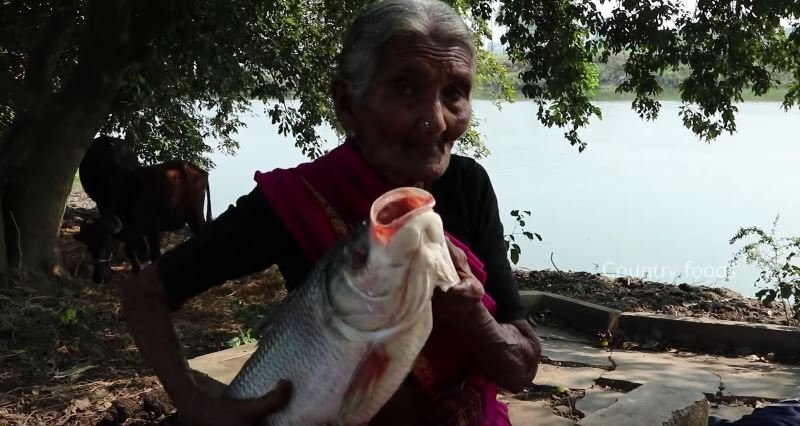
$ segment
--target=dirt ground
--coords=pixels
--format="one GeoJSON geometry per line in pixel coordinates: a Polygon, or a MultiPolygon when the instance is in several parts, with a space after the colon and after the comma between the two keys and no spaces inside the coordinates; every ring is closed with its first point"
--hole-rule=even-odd
{"type": "MultiPolygon", "coordinates": [[[[63,258],[63,266],[74,277],[65,283],[61,295],[49,296],[18,289],[0,290],[0,425],[117,425],[174,424],[173,407],[152,372],[144,367],[123,320],[116,283],[128,276],[128,266],[120,249],[113,259],[114,282],[103,285],[92,284],[90,259],[84,247],[72,238],[83,222],[95,216],[94,204],[76,184],[65,213],[59,245],[63,258]]],[[[725,289],[668,285],[624,278],[612,279],[588,273],[564,273],[545,271],[517,271],[521,288],[545,290],[625,310],[660,312],[681,315],[708,315],[712,317],[756,322],[781,323],[784,319],[779,311],[725,289]]],[[[175,324],[187,358],[223,349],[247,340],[246,330],[257,322],[265,307],[275,303],[285,295],[280,274],[272,269],[239,281],[229,282],[194,299],[176,313],[175,324]]],[[[170,247],[187,237],[186,232],[164,234],[165,247],[170,247]]]]}
{"type": "MultiPolygon", "coordinates": [[[[0,425],[111,425],[172,424],[169,415],[174,409],[151,370],[145,368],[123,321],[116,283],[129,275],[121,248],[115,254],[113,264],[114,274],[113,283],[98,285],[90,283],[91,263],[85,248],[71,237],[79,230],[80,224],[96,215],[93,202],[77,187],[70,198],[64,218],[59,244],[63,257],[63,265],[75,278],[65,283],[62,295],[49,296],[16,289],[0,291],[0,425]]],[[[176,313],[175,324],[187,358],[227,348],[248,337],[242,333],[258,321],[263,308],[281,299],[285,293],[280,275],[273,269],[240,281],[229,282],[192,300],[176,313]]],[[[187,237],[187,232],[164,234],[164,243],[168,248],[187,237]]]]}
{"type": "Polygon", "coordinates": [[[766,307],[756,299],[746,297],[727,288],[685,284],[670,284],[648,281],[637,278],[623,277],[612,278],[598,274],[584,272],[534,271],[517,270],[516,275],[520,289],[546,291],[629,312],[649,312],[689,317],[705,317],[726,320],[773,324],[788,324],[784,310],[778,302],[766,307]]]}

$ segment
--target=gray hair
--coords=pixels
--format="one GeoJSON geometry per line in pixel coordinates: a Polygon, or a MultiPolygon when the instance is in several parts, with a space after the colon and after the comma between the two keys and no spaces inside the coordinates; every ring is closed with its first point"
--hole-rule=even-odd
{"type": "Polygon", "coordinates": [[[473,33],[460,16],[451,6],[438,0],[379,0],[367,6],[354,21],[345,35],[335,75],[336,79],[347,83],[349,94],[356,99],[360,99],[368,87],[374,72],[378,54],[386,42],[396,36],[417,36],[435,38],[467,49],[472,59],[471,68],[475,70],[476,52],[473,33]]]}

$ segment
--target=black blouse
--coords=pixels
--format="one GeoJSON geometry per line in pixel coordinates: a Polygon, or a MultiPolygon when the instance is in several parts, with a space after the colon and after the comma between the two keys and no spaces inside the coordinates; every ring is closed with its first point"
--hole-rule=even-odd
{"type": "MultiPolygon", "coordinates": [[[[313,264],[289,234],[257,186],[248,194],[241,197],[222,214],[210,223],[203,231],[164,254],[159,261],[160,279],[168,296],[175,307],[213,286],[264,270],[277,263],[289,292],[297,287],[311,270],[313,264]]],[[[473,159],[453,154],[448,169],[440,179],[433,183],[431,191],[436,200],[435,210],[442,218],[445,229],[468,246],[484,263],[487,274],[486,291],[497,303],[497,321],[504,322],[524,319],[525,313],[506,253],[496,197],[488,175],[483,167],[473,159]]]]}

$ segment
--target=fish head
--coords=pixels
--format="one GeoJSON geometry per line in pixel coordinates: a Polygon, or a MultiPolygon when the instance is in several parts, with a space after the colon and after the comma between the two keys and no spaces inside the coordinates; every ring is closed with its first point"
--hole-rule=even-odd
{"type": "Polygon", "coordinates": [[[330,299],[337,314],[347,325],[363,332],[370,332],[402,327],[413,322],[416,316],[430,301],[435,286],[445,290],[458,283],[459,279],[448,250],[441,218],[433,209],[435,201],[431,194],[419,188],[403,187],[385,193],[372,204],[369,221],[351,244],[344,249],[341,273],[342,281],[330,290],[330,299]]]}

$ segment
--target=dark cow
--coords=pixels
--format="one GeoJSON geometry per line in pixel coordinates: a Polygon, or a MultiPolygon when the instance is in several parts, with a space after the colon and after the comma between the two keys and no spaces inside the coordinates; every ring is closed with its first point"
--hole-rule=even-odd
{"type": "Polygon", "coordinates": [[[93,282],[106,281],[110,275],[110,261],[113,248],[114,238],[119,238],[125,243],[126,253],[135,274],[141,269],[142,262],[146,260],[155,261],[161,254],[160,233],[164,231],[175,231],[188,224],[193,233],[200,231],[211,218],[211,203],[207,172],[189,162],[177,160],[144,167],[138,167],[123,173],[119,179],[112,210],[100,215],[100,219],[83,225],[75,238],[85,243],[89,249],[94,263],[93,282]],[[208,204],[204,218],[203,207],[206,196],[208,204]]]}
{"type": "Polygon", "coordinates": [[[94,139],[90,147],[81,162],[79,168],[79,179],[84,190],[87,194],[97,205],[98,211],[101,217],[107,220],[111,220],[118,200],[120,186],[122,182],[122,177],[128,172],[140,166],[139,162],[129,143],[123,139],[102,135],[94,139]]]}

